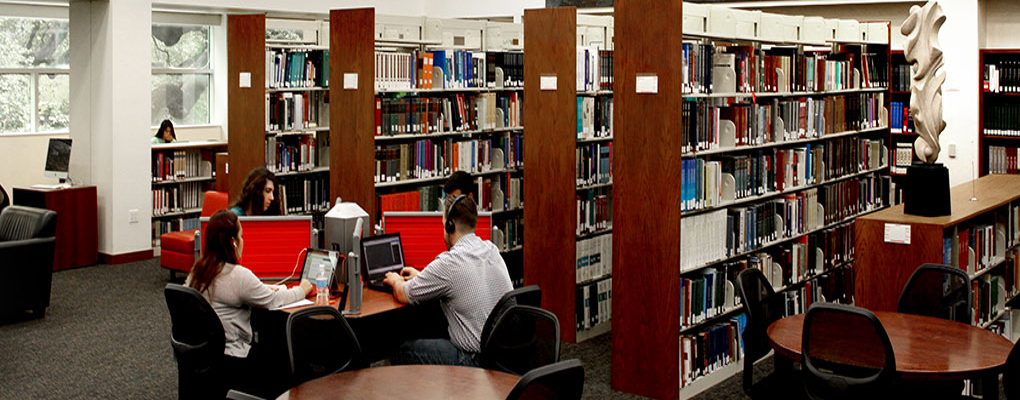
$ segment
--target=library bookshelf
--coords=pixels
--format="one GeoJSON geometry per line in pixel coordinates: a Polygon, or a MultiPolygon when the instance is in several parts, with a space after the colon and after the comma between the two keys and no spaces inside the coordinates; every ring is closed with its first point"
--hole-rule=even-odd
{"type": "Polygon", "coordinates": [[[538,284],[543,290],[543,307],[556,314],[561,324],[561,339],[568,342],[579,342],[607,332],[611,329],[610,312],[612,280],[611,253],[612,228],[611,113],[612,96],[611,83],[612,17],[578,16],[574,7],[526,10],[524,18],[525,40],[528,44],[528,56],[525,60],[525,94],[529,102],[524,112],[532,136],[542,139],[525,141],[525,150],[529,158],[529,170],[542,172],[538,175],[530,175],[525,182],[525,220],[541,222],[542,234],[525,236],[525,284],[538,284]],[[575,209],[575,215],[563,211],[575,209]]]}
{"type": "Polygon", "coordinates": [[[228,166],[235,172],[228,174],[229,192],[232,198],[239,195],[248,172],[257,167],[266,167],[277,176],[276,196],[283,215],[311,215],[319,219],[330,206],[329,183],[336,180],[340,172],[329,168],[330,153],[329,84],[329,52],[327,47],[312,43],[267,41],[266,18],[264,14],[228,15],[228,100],[231,105],[228,111],[228,122],[231,133],[228,139],[228,166]]]}
{"type": "MultiPolygon", "coordinates": [[[[890,175],[895,186],[901,189],[905,181],[906,169],[916,158],[913,152],[913,142],[919,137],[913,128],[912,116],[909,115],[911,94],[910,83],[912,79],[911,64],[907,62],[903,50],[892,50],[890,54],[891,66],[891,81],[890,128],[890,175]]],[[[901,199],[900,189],[890,189],[891,204],[899,204],[901,199]]]]}
{"type": "Polygon", "coordinates": [[[1017,153],[1020,146],[1020,78],[1016,78],[1020,72],[1020,49],[983,49],[978,52],[981,71],[979,78],[979,106],[978,143],[980,176],[991,174],[1020,174],[1020,158],[1017,153]]]}
{"type": "Polygon", "coordinates": [[[718,356],[724,361],[710,372],[692,367],[699,340],[720,335],[736,339],[743,321],[733,279],[742,268],[761,268],[784,301],[788,314],[801,313],[815,301],[852,302],[853,250],[853,220],[888,206],[889,174],[889,22],[861,22],[733,10],[707,5],[621,0],[615,4],[613,190],[634,195],[615,197],[613,204],[613,309],[612,388],[655,398],[688,398],[742,370],[738,342],[718,356]]]}
{"type": "Polygon", "coordinates": [[[457,169],[471,173],[478,187],[473,193],[481,211],[492,212],[494,240],[509,268],[512,281],[519,286],[523,281],[523,119],[521,114],[523,95],[523,30],[520,25],[466,20],[397,17],[376,15],[373,8],[334,10],[330,12],[331,80],[344,83],[331,87],[332,141],[337,144],[331,164],[344,172],[340,177],[333,196],[360,204],[377,224],[385,211],[441,211],[442,184],[457,169]]]}
{"type": "Polygon", "coordinates": [[[227,143],[214,141],[200,141],[152,145],[151,165],[152,169],[152,198],[153,204],[152,227],[152,247],[160,248],[160,236],[165,233],[197,228],[205,191],[210,190],[224,177],[216,174],[216,155],[227,149],[227,143]]]}

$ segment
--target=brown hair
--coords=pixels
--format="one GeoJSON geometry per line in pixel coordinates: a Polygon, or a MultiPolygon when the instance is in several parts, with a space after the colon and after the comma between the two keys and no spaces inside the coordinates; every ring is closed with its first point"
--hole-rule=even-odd
{"type": "Polygon", "coordinates": [[[447,196],[444,201],[444,214],[449,220],[452,213],[452,220],[457,227],[464,228],[474,231],[476,227],[478,218],[477,210],[477,206],[474,200],[469,196],[464,195],[464,198],[457,202],[455,209],[451,210],[450,208],[456,198],[455,196],[447,196]]]}
{"type": "Polygon", "coordinates": [[[233,212],[222,210],[215,213],[209,220],[204,232],[204,252],[200,259],[196,261],[190,273],[189,286],[201,292],[205,292],[210,286],[212,282],[219,274],[226,263],[237,264],[237,257],[233,240],[238,237],[240,226],[238,218],[233,212]]]}
{"type": "Polygon", "coordinates": [[[231,207],[238,207],[245,211],[246,215],[280,215],[279,190],[279,185],[274,174],[264,167],[259,167],[250,171],[243,183],[241,195],[231,204],[231,207]],[[263,191],[268,180],[274,183],[274,200],[266,210],[262,211],[263,197],[263,191]]]}

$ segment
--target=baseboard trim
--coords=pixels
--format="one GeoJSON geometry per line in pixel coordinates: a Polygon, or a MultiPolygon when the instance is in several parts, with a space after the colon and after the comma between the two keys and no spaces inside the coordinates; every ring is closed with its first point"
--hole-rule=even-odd
{"type": "Polygon", "coordinates": [[[152,249],[138,251],[118,254],[109,254],[101,252],[99,254],[99,262],[102,264],[114,265],[123,264],[146,260],[154,258],[153,251],[152,249]]]}

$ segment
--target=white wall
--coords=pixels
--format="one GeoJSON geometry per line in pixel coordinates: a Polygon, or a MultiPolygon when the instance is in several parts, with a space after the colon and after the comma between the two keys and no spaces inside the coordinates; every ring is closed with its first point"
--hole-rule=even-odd
{"type": "Polygon", "coordinates": [[[317,14],[328,14],[329,10],[341,8],[375,7],[377,13],[397,15],[418,16],[425,15],[425,0],[349,0],[345,1],[327,0],[312,0],[290,1],[268,0],[159,0],[152,3],[156,7],[164,8],[210,10],[233,12],[249,12],[262,11],[269,12],[275,15],[293,15],[298,18],[302,14],[310,13],[317,14]]]}
{"type": "Polygon", "coordinates": [[[978,3],[981,8],[980,17],[984,21],[982,33],[978,38],[982,48],[1020,48],[1020,35],[1017,30],[1020,25],[1020,1],[1014,0],[982,0],[978,3]]]}
{"type": "Polygon", "coordinates": [[[67,138],[68,134],[54,134],[52,135],[34,135],[4,136],[0,137],[0,183],[6,190],[8,194],[13,196],[12,191],[14,187],[27,187],[34,184],[45,183],[49,184],[58,183],[57,179],[44,177],[45,161],[49,138],[67,138]]]}
{"type": "Polygon", "coordinates": [[[545,0],[514,0],[492,1],[452,0],[427,0],[424,15],[435,18],[463,18],[486,17],[513,17],[515,22],[522,22],[523,10],[537,8],[545,8],[545,0]]]}

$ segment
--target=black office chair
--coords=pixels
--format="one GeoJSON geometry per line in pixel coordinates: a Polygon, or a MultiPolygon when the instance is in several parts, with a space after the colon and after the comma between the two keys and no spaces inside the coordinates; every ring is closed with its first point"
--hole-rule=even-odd
{"type": "Polygon", "coordinates": [[[928,263],[920,265],[909,278],[900,295],[898,303],[897,312],[928,316],[970,324],[972,316],[971,304],[972,300],[970,280],[966,272],[958,268],[946,265],[928,263]]]}
{"type": "Polygon", "coordinates": [[[584,381],[584,369],[582,363],[576,359],[570,359],[534,369],[526,373],[517,383],[508,395],[506,400],[531,399],[549,399],[576,400],[582,398],[584,381]]]}
{"type": "Polygon", "coordinates": [[[891,342],[882,324],[873,313],[865,309],[845,305],[825,303],[815,303],[809,309],[804,319],[802,339],[802,357],[804,386],[809,399],[845,399],[894,398],[896,362],[891,342]]]}
{"type": "Polygon", "coordinates": [[[509,308],[518,305],[524,305],[536,307],[541,307],[541,291],[538,285],[531,285],[512,290],[504,294],[491,311],[483,327],[480,343],[485,343],[498,317],[509,308]]]}
{"type": "Polygon", "coordinates": [[[223,369],[225,339],[221,321],[209,303],[195,289],[171,283],[166,285],[164,292],[172,323],[171,342],[178,368],[178,393],[180,399],[203,398],[223,398],[229,385],[227,374],[223,369]]]}
{"type": "Polygon", "coordinates": [[[361,355],[361,347],[351,327],[337,309],[329,306],[318,306],[300,310],[290,315],[287,321],[286,334],[291,370],[291,382],[294,386],[310,380],[352,368],[361,355]]]}
{"type": "Polygon", "coordinates": [[[555,315],[548,311],[537,307],[518,305],[507,310],[497,320],[490,335],[482,345],[482,367],[521,375],[536,368],[554,363],[559,361],[560,341],[560,328],[558,320],[555,315]]]}
{"type": "Polygon", "coordinates": [[[1013,347],[1007,358],[1005,365],[1005,369],[1002,376],[1002,383],[1006,399],[1011,400],[1020,400],[1020,342],[1017,343],[1013,347]]]}
{"type": "MultiPolygon", "coordinates": [[[[756,383],[754,379],[754,364],[768,354],[771,349],[769,344],[766,330],[771,323],[783,317],[783,306],[782,301],[759,269],[749,268],[737,274],[737,288],[747,315],[747,324],[743,333],[744,361],[742,379],[743,391],[751,398],[775,398],[779,395],[784,398],[796,395],[787,387],[783,387],[781,380],[782,374],[776,373],[761,378],[756,383]]],[[[790,368],[784,368],[786,373],[790,372],[790,368]]]]}
{"type": "Polygon", "coordinates": [[[0,185],[0,211],[4,210],[3,209],[11,204],[9,195],[8,194],[2,185],[0,185]]]}
{"type": "Polygon", "coordinates": [[[226,400],[264,400],[263,398],[256,396],[243,392],[235,390],[229,390],[226,396],[226,400]]]}

